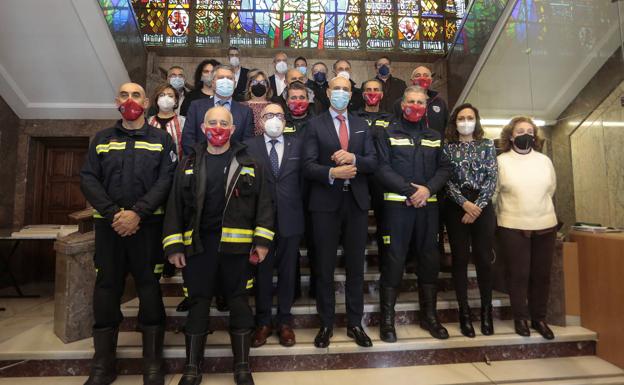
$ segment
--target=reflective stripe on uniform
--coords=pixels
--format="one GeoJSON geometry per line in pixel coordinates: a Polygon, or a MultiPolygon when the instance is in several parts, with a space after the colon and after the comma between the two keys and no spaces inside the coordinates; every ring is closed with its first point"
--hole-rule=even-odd
{"type": "Polygon", "coordinates": [[[185,172],[186,175],[192,175],[194,173],[193,169],[186,169],[185,172]]]}
{"type": "Polygon", "coordinates": [[[384,193],[384,199],[385,201],[389,201],[404,202],[407,198],[406,196],[398,195],[400,194],[390,193],[384,193]]]}
{"type": "Polygon", "coordinates": [[[158,207],[153,213],[153,215],[163,215],[164,213],[164,208],[162,207],[158,207]]]}
{"type": "Polygon", "coordinates": [[[254,284],[254,279],[252,278],[248,280],[247,279],[246,288],[246,289],[250,289],[253,288],[254,284]]]}
{"type": "Polygon", "coordinates": [[[193,230],[188,230],[190,231],[186,231],[183,235],[183,242],[185,246],[190,246],[192,243],[192,238],[193,230]]]}
{"type": "Polygon", "coordinates": [[[255,171],[253,167],[242,167],[240,173],[240,175],[245,175],[245,174],[249,175],[253,177],[255,177],[255,171]]]}
{"type": "Polygon", "coordinates": [[[154,272],[155,274],[159,274],[163,272],[164,266],[164,264],[156,264],[154,268],[154,272]]]}
{"type": "Polygon", "coordinates": [[[96,153],[98,154],[102,153],[106,153],[112,150],[125,150],[126,146],[126,142],[109,142],[111,143],[97,145],[96,148],[96,153]]]}
{"type": "Polygon", "coordinates": [[[93,210],[93,218],[99,219],[103,219],[104,217],[100,214],[99,213],[97,210],[93,210]]]}
{"type": "Polygon", "coordinates": [[[432,196],[426,200],[428,201],[426,202],[437,202],[438,200],[437,201],[437,197],[438,196],[434,195],[432,196]]]}
{"type": "Polygon", "coordinates": [[[163,244],[163,249],[173,244],[179,243],[183,243],[183,238],[182,233],[175,233],[164,238],[162,242],[163,244]]]}
{"type": "Polygon", "coordinates": [[[250,243],[254,240],[252,238],[253,236],[253,230],[249,229],[227,228],[223,226],[222,231],[221,242],[236,243],[250,243]]]}
{"type": "Polygon", "coordinates": [[[186,287],[181,288],[183,289],[183,293],[184,297],[188,297],[189,296],[188,293],[188,288],[186,287]]]}
{"type": "Polygon", "coordinates": [[[390,235],[387,235],[382,237],[383,241],[383,244],[388,245],[386,244],[390,244],[390,235]]]}
{"type": "Polygon", "coordinates": [[[389,139],[390,141],[390,145],[393,146],[412,146],[414,145],[412,140],[408,138],[397,139],[395,138],[390,137],[389,139]]]}
{"type": "Polygon", "coordinates": [[[386,128],[388,127],[390,123],[388,121],[384,120],[377,120],[375,124],[376,126],[380,126],[381,127],[386,128]]]}
{"type": "Polygon", "coordinates": [[[275,233],[272,231],[268,229],[261,227],[257,226],[259,227],[256,227],[254,232],[254,236],[260,236],[272,241],[274,237],[275,233]]]}
{"type": "Polygon", "coordinates": [[[163,150],[163,145],[159,143],[151,143],[142,141],[138,141],[136,142],[135,143],[135,149],[143,149],[145,150],[159,152],[163,150]]]}
{"type": "Polygon", "coordinates": [[[431,140],[421,139],[421,144],[422,146],[433,147],[440,147],[441,145],[441,140],[431,140]]]}
{"type": "Polygon", "coordinates": [[[296,131],[296,129],[295,128],[290,126],[286,126],[283,131],[283,133],[295,133],[296,131]]]}

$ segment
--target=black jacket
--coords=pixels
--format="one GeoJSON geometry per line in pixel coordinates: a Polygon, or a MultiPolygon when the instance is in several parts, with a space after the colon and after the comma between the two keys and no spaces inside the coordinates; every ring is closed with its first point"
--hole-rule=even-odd
{"type": "Polygon", "coordinates": [[[314,111],[317,115],[328,110],[330,106],[330,101],[327,95],[328,82],[327,81],[321,84],[317,83],[312,79],[307,79],[306,86],[314,92],[314,111]]]}
{"type": "Polygon", "coordinates": [[[417,123],[411,123],[403,119],[394,121],[384,133],[384,139],[379,142],[380,158],[380,164],[375,176],[379,182],[385,189],[384,200],[387,202],[404,204],[405,200],[417,190],[410,183],[427,187],[431,193],[430,201],[436,201],[435,194],[442,190],[450,176],[451,170],[451,165],[447,157],[443,155],[441,137],[437,131],[427,128],[422,120],[417,123]]]}
{"type": "MultiPolygon", "coordinates": [[[[218,252],[230,254],[248,254],[253,244],[269,247],[274,237],[274,212],[262,165],[248,154],[246,145],[235,142],[231,144],[232,156],[227,172],[226,189],[226,203],[223,215],[221,240],[218,252]]],[[[183,251],[188,258],[204,251],[200,235],[200,230],[207,180],[204,157],[206,153],[207,143],[197,143],[176,170],[173,185],[168,199],[163,232],[163,246],[166,256],[183,251]]]]}
{"type": "Polygon", "coordinates": [[[392,114],[385,112],[381,111],[377,112],[368,112],[363,109],[360,109],[355,113],[360,117],[364,119],[368,123],[376,148],[378,148],[378,142],[383,139],[383,132],[387,129],[394,118],[392,114]]]}
{"type": "Polygon", "coordinates": [[[305,126],[310,120],[317,115],[313,112],[312,105],[310,105],[306,116],[302,118],[296,119],[293,117],[289,110],[286,110],[286,124],[284,130],[284,135],[288,136],[289,135],[296,134],[301,136],[301,140],[303,140],[303,135],[305,126]]]}
{"type": "Polygon", "coordinates": [[[386,81],[381,80],[377,75],[376,79],[382,83],[383,92],[384,94],[381,100],[380,105],[380,110],[383,111],[393,113],[393,106],[396,100],[402,97],[407,86],[403,80],[396,78],[391,75],[386,81]]]}
{"type": "MultiPolygon", "coordinates": [[[[429,128],[439,132],[443,139],[445,136],[445,131],[448,124],[449,116],[448,108],[446,102],[441,97],[437,91],[427,90],[428,99],[427,104],[426,120],[429,128]]],[[[396,118],[400,118],[402,115],[401,103],[402,97],[395,101],[393,109],[396,118]]]]}
{"type": "Polygon", "coordinates": [[[119,119],[115,126],[98,132],[92,141],[85,162],[81,171],[81,190],[86,198],[94,208],[94,217],[106,219],[111,223],[115,214],[122,209],[132,209],[144,220],[155,219],[156,215],[161,216],[167,199],[177,161],[176,148],[172,138],[166,131],[152,127],[145,123],[143,127],[137,130],[126,130],[119,119]]]}
{"type": "Polygon", "coordinates": [[[236,83],[236,87],[232,96],[235,101],[241,102],[245,100],[245,95],[248,78],[249,69],[242,67],[241,66],[238,82],[236,83]]]}

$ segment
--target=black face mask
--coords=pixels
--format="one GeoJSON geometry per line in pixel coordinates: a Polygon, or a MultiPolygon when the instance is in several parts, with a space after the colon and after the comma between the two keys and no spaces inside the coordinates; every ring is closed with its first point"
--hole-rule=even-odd
{"type": "Polygon", "coordinates": [[[517,136],[513,139],[513,143],[517,149],[524,151],[528,150],[531,148],[535,141],[535,137],[533,135],[529,134],[525,134],[517,136]]]}
{"type": "Polygon", "coordinates": [[[261,83],[257,83],[259,84],[252,85],[251,90],[252,94],[257,97],[260,97],[264,95],[267,91],[267,89],[265,85],[261,83]]]}

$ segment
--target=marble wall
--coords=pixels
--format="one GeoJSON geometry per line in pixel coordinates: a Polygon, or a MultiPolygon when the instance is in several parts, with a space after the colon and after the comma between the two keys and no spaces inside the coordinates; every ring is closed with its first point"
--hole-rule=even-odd
{"type": "MultiPolygon", "coordinates": [[[[15,173],[17,158],[17,153],[16,149],[17,145],[19,125],[19,118],[6,103],[4,99],[0,96],[0,159],[2,159],[2,167],[0,167],[0,180],[7,181],[11,181],[15,180],[15,173]]],[[[15,183],[2,183],[0,186],[0,228],[4,228],[11,227],[12,224],[15,183]]]]}

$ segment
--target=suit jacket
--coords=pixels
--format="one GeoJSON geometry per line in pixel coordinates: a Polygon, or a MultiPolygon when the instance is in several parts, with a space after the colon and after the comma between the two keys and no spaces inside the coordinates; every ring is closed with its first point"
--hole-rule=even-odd
{"type": "MultiPolygon", "coordinates": [[[[335,179],[332,185],[329,180],[329,170],[337,165],[330,159],[332,155],[341,148],[338,135],[329,110],[310,120],[305,129],[304,166],[304,176],[309,179],[310,189],[309,210],[314,211],[322,211],[329,212],[338,210],[341,199],[340,194],[345,194],[342,190],[344,183],[343,179],[335,179]]],[[[369,210],[369,197],[367,176],[375,172],[377,165],[377,157],[371,134],[366,121],[350,112],[348,116],[349,128],[349,140],[348,151],[356,155],[357,175],[350,180],[351,190],[360,209],[369,210]]]]}
{"type": "Polygon", "coordinates": [[[286,237],[304,234],[304,214],[302,188],[302,138],[292,135],[284,135],[284,151],[277,178],[272,171],[264,135],[260,135],[249,139],[245,142],[251,155],[263,165],[265,177],[268,183],[276,210],[277,233],[282,237],[286,237]]]}
{"type": "Polygon", "coordinates": [[[245,94],[248,77],[249,69],[242,67],[241,66],[240,71],[239,79],[238,81],[233,95],[233,99],[240,102],[245,100],[245,94]]]}
{"type": "Polygon", "coordinates": [[[270,88],[271,87],[273,91],[273,95],[271,99],[271,102],[281,104],[283,107],[284,103],[284,100],[281,95],[277,94],[277,90],[276,83],[275,74],[274,74],[269,77],[270,88]]]}
{"type": "MultiPolygon", "coordinates": [[[[200,99],[196,100],[191,103],[186,116],[186,121],[182,133],[182,146],[185,155],[189,154],[193,146],[197,143],[206,141],[206,137],[201,128],[206,113],[210,108],[214,107],[214,98],[208,99],[200,99]]],[[[252,137],[254,131],[252,110],[248,107],[242,104],[232,100],[230,110],[233,116],[233,121],[236,128],[231,139],[234,142],[241,142],[248,138],[252,137]]]]}

